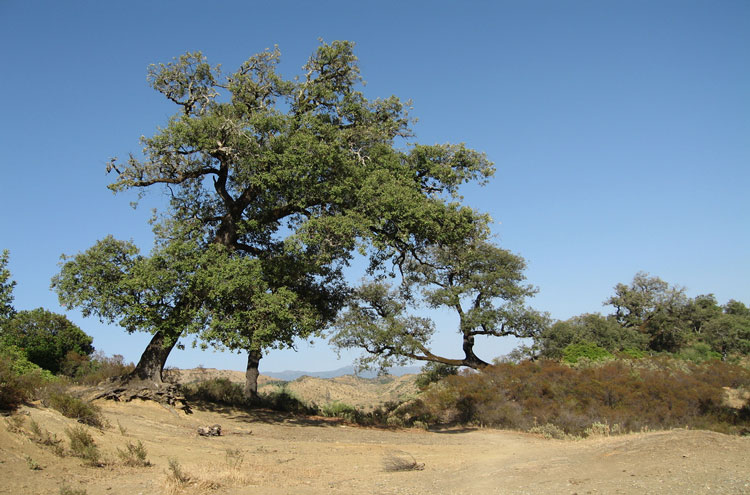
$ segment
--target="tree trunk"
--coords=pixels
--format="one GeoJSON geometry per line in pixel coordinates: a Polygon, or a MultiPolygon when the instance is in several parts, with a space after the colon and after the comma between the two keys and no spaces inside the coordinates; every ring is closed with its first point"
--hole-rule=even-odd
{"type": "Polygon", "coordinates": [[[259,363],[262,357],[261,351],[257,350],[250,350],[248,353],[248,357],[246,373],[246,379],[244,389],[244,394],[247,399],[251,401],[257,400],[258,396],[257,392],[259,372],[259,363]]]}
{"type": "Polygon", "coordinates": [[[179,334],[175,335],[166,333],[162,331],[157,331],[143,353],[138,363],[129,378],[153,382],[157,384],[162,384],[162,372],[168,357],[178,340],[179,334]]]}
{"type": "Polygon", "coordinates": [[[465,356],[464,361],[464,365],[470,367],[474,369],[480,369],[490,364],[481,359],[475,354],[473,350],[474,344],[474,336],[465,334],[463,340],[463,349],[465,356]]]}

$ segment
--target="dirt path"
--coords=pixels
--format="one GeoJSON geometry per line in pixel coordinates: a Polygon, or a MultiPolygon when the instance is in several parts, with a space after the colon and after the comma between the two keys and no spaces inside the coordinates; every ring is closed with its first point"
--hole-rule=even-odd
{"type": "MultiPolygon", "coordinates": [[[[545,440],[531,435],[493,430],[453,430],[433,432],[352,427],[321,418],[302,419],[261,412],[248,413],[234,410],[198,410],[190,416],[178,415],[154,403],[101,403],[111,426],[102,432],[91,430],[109,465],[97,468],[82,466],[80,459],[68,456],[61,458],[17,433],[0,428],[0,494],[58,494],[63,483],[92,495],[105,494],[205,493],[228,494],[372,494],[390,495],[445,494],[627,494],[750,493],[750,438],[731,437],[709,432],[679,430],[575,441],[545,440]],[[153,466],[145,468],[124,467],[115,454],[129,442],[143,442],[153,466]],[[396,459],[425,465],[421,470],[391,472],[384,470],[384,461],[396,459]],[[169,459],[174,458],[191,481],[181,485],[168,482],[169,459]],[[221,423],[225,435],[219,437],[198,437],[196,427],[221,423]],[[31,471],[26,455],[44,469],[31,471]]],[[[28,408],[23,429],[29,428],[30,418],[65,441],[64,429],[75,423],[48,409],[28,408]]]]}

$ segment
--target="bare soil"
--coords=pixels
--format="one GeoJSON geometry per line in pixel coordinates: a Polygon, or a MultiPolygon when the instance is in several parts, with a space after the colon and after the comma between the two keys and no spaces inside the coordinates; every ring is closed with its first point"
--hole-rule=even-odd
{"type": "Polygon", "coordinates": [[[451,429],[439,430],[365,428],[322,417],[299,417],[261,410],[246,411],[219,407],[194,407],[191,415],[148,401],[117,402],[98,401],[110,426],[102,430],[88,428],[106,461],[102,467],[91,467],[71,455],[65,430],[78,423],[38,404],[20,409],[20,432],[0,422],[0,494],[58,494],[63,485],[90,495],[105,494],[373,494],[391,495],[444,494],[633,494],[750,493],[750,437],[734,437],[706,431],[675,430],[576,440],[548,440],[528,434],[488,429],[451,429]],[[61,458],[29,438],[31,420],[61,439],[68,453],[61,458]],[[151,467],[125,467],[116,452],[139,440],[145,447],[151,467]],[[198,436],[199,426],[222,426],[222,437],[198,436]],[[184,482],[176,481],[169,466],[171,458],[183,473],[184,482]],[[405,471],[391,471],[394,465],[404,467],[405,471]]]}

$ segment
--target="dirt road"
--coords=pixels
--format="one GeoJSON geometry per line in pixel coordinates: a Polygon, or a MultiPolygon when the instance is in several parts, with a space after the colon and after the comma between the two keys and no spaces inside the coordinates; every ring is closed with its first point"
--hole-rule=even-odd
{"type": "MultiPolygon", "coordinates": [[[[396,430],[356,427],[321,418],[297,418],[269,412],[248,412],[233,410],[197,410],[191,415],[173,412],[152,402],[100,403],[111,426],[103,431],[90,430],[108,463],[102,467],[83,466],[81,460],[70,455],[61,458],[22,435],[0,427],[0,494],[58,494],[63,484],[91,495],[106,494],[208,493],[225,494],[374,494],[390,495],[445,494],[629,494],[750,493],[750,439],[698,431],[677,430],[573,441],[545,440],[528,434],[491,430],[451,430],[428,432],[416,429],[396,430]],[[116,454],[128,443],[143,442],[152,467],[124,467],[116,454]],[[221,437],[199,437],[197,427],[219,423],[224,431],[221,437]],[[178,484],[170,474],[169,459],[175,459],[188,481],[178,484]],[[400,462],[421,469],[395,472],[386,470],[386,464],[400,462]],[[30,459],[42,469],[32,471],[30,459]]],[[[25,408],[23,429],[28,430],[31,419],[69,444],[63,430],[76,423],[49,409],[25,408]]]]}

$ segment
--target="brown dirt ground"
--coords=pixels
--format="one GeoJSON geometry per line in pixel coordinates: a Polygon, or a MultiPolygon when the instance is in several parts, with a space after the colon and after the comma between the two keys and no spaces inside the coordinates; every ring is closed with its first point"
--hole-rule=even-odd
{"type": "MultiPolygon", "coordinates": [[[[110,426],[102,430],[89,429],[108,464],[102,467],[85,467],[80,459],[71,456],[57,457],[49,448],[33,443],[26,434],[10,431],[0,422],[0,494],[58,494],[63,484],[89,494],[270,494],[380,494],[384,495],[451,494],[631,494],[750,493],[750,439],[702,431],[674,430],[572,441],[547,440],[527,434],[486,429],[453,429],[431,432],[415,429],[385,429],[356,427],[325,418],[302,418],[267,412],[216,408],[212,410],[197,408],[188,416],[151,402],[135,401],[128,403],[99,401],[110,426]],[[116,451],[140,439],[153,466],[136,468],[123,466],[116,451]],[[386,472],[385,462],[396,458],[424,465],[422,470],[386,472]],[[190,480],[181,484],[169,480],[169,458],[175,458],[190,480]],[[224,434],[219,437],[199,437],[197,427],[221,423],[224,434]],[[43,469],[30,470],[27,456],[43,469]]],[[[69,444],[63,430],[76,422],[38,405],[21,408],[24,432],[29,430],[31,419],[69,444]]]]}

